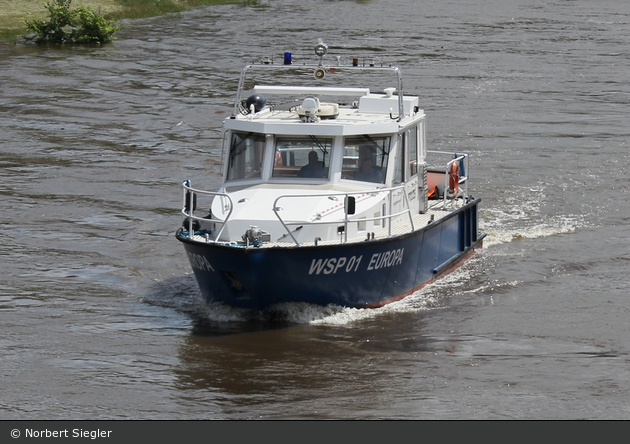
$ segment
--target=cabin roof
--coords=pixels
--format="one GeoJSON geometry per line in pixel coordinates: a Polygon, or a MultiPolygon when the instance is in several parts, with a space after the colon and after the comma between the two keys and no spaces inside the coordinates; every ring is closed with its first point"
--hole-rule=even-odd
{"type": "MultiPolygon", "coordinates": [[[[306,122],[301,119],[296,107],[284,110],[267,107],[257,113],[244,115],[240,114],[229,118],[223,123],[226,129],[269,134],[277,134],[298,135],[303,134],[336,136],[337,135],[375,134],[398,132],[399,128],[422,117],[424,113],[418,106],[418,97],[407,96],[403,97],[404,118],[399,121],[398,116],[398,97],[386,94],[373,94],[364,89],[354,89],[363,93],[358,100],[349,105],[338,104],[338,114],[333,118],[327,118],[323,117],[319,120],[306,122]]],[[[292,92],[299,92],[293,87],[292,92]]]]}

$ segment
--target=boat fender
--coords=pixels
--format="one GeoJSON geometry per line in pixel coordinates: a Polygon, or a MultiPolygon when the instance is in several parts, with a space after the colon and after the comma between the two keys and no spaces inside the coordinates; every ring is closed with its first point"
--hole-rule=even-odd
{"type": "Polygon", "coordinates": [[[450,167],[449,174],[449,185],[448,194],[447,194],[450,199],[455,199],[459,194],[459,181],[460,173],[459,162],[453,162],[450,167]]]}

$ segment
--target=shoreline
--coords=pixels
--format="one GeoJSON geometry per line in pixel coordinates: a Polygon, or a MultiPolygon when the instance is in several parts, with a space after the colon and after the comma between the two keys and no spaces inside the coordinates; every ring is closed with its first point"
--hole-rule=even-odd
{"type": "MultiPolygon", "coordinates": [[[[169,0],[157,2],[149,0],[72,0],[71,9],[83,5],[90,8],[97,14],[101,14],[107,19],[117,21],[124,19],[132,19],[155,16],[184,11],[194,7],[221,4],[235,4],[240,0],[169,0]]],[[[47,16],[47,12],[43,5],[49,0],[0,0],[0,41],[9,41],[16,43],[19,38],[26,33],[27,29],[22,20],[32,14],[37,18],[44,20],[47,16]]]]}

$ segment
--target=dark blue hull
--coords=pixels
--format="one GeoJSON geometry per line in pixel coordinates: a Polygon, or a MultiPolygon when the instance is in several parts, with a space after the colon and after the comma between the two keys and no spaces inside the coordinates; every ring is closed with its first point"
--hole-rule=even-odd
{"type": "Polygon", "coordinates": [[[478,232],[477,209],[480,200],[476,199],[446,217],[411,233],[387,239],[329,246],[248,248],[194,242],[177,233],[176,238],[183,242],[201,292],[208,302],[218,301],[242,308],[263,309],[275,304],[289,302],[303,302],[322,305],[332,304],[360,308],[376,307],[398,300],[452,269],[481,246],[484,235],[478,232]]]}

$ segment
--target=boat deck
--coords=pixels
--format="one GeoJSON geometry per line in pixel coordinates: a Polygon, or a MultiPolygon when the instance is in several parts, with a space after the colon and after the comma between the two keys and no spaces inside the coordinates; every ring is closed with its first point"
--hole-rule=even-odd
{"type": "MultiPolygon", "coordinates": [[[[454,209],[458,208],[464,204],[463,199],[458,199],[454,202],[450,202],[445,206],[443,199],[429,201],[429,206],[426,213],[412,215],[413,229],[408,216],[401,216],[401,221],[393,225],[390,232],[389,224],[377,230],[370,231],[369,234],[373,235],[373,239],[384,239],[390,237],[398,236],[415,231],[433,222],[437,222],[441,219],[451,214],[454,209]]],[[[295,247],[296,243],[290,240],[279,242],[264,242],[264,248],[282,248],[295,247]]],[[[344,243],[350,244],[365,241],[368,233],[366,230],[362,235],[347,239],[344,243]]],[[[335,245],[339,244],[343,240],[340,234],[340,239],[326,240],[322,240],[317,243],[318,246],[335,245]]],[[[205,243],[210,242],[208,238],[204,236],[195,234],[193,238],[194,241],[205,243]]],[[[315,246],[315,242],[301,242],[300,247],[315,246]]],[[[225,243],[225,245],[245,247],[245,244],[225,243]]]]}

